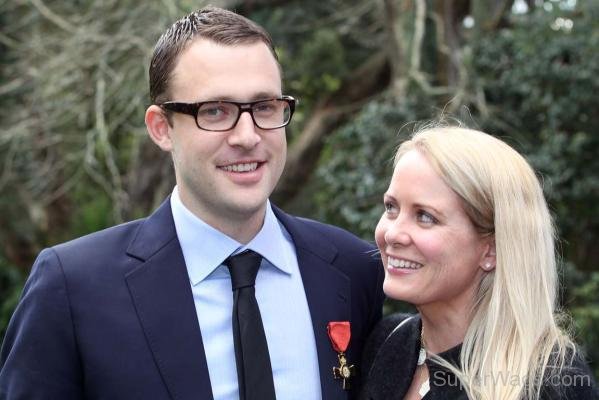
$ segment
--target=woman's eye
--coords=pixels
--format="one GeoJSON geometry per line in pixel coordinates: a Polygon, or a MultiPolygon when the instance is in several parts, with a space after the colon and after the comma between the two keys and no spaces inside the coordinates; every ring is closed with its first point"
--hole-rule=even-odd
{"type": "Polygon", "coordinates": [[[397,211],[395,206],[391,203],[386,202],[384,203],[385,211],[388,214],[393,214],[397,211]]]}
{"type": "Polygon", "coordinates": [[[417,218],[419,222],[426,224],[433,224],[437,223],[437,219],[427,212],[425,211],[419,211],[417,215],[417,218]]]}

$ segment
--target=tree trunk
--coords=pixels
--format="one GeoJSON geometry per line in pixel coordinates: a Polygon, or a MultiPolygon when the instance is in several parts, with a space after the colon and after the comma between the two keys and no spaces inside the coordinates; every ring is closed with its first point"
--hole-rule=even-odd
{"type": "Polygon", "coordinates": [[[360,109],[366,101],[378,94],[388,87],[390,78],[390,67],[385,53],[382,52],[374,55],[350,75],[336,92],[319,102],[312,112],[310,117],[298,138],[290,144],[285,171],[272,198],[278,205],[283,205],[292,199],[301,189],[309,179],[319,160],[326,136],[332,133],[360,109]]]}

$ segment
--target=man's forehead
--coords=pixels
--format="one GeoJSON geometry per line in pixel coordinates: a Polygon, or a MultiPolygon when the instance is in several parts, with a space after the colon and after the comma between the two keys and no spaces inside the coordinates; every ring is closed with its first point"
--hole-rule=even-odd
{"type": "Polygon", "coordinates": [[[227,100],[238,101],[248,101],[281,96],[281,76],[278,64],[266,45],[260,41],[248,44],[222,45],[202,38],[189,45],[180,55],[170,77],[170,88],[172,93],[190,98],[178,100],[183,101],[227,100]],[[197,98],[199,93],[203,93],[201,98],[197,98]]]}

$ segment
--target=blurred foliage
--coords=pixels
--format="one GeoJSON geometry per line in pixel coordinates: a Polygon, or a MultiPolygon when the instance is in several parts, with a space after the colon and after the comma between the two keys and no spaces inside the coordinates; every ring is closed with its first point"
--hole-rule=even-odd
{"type": "Polygon", "coordinates": [[[589,2],[571,11],[538,12],[526,17],[516,18],[514,29],[502,30],[497,37],[481,39],[473,51],[473,62],[478,77],[482,80],[490,114],[482,126],[489,131],[514,138],[544,179],[546,193],[558,222],[565,257],[579,268],[589,271],[596,268],[593,262],[599,255],[596,244],[599,239],[599,207],[597,200],[599,193],[599,161],[596,156],[599,148],[599,121],[595,110],[599,109],[599,51],[599,23],[596,17],[597,3],[592,9],[589,2]],[[560,19],[573,21],[572,29],[559,28],[555,22],[560,19]]]}
{"type": "MultiPolygon", "coordinates": [[[[467,125],[500,136],[525,154],[538,170],[559,229],[565,287],[562,304],[573,317],[577,337],[586,347],[599,376],[599,273],[594,261],[599,258],[599,202],[599,115],[599,2],[547,0],[534,2],[537,6],[523,13],[509,13],[505,21],[490,31],[457,26],[459,45],[452,64],[442,58],[448,53],[436,28],[436,16],[425,19],[421,61],[406,77],[405,91],[398,92],[392,78],[383,92],[351,105],[358,110],[325,136],[318,166],[303,189],[285,208],[289,211],[337,224],[372,241],[374,228],[382,212],[382,196],[389,182],[393,151],[420,123],[448,113],[454,114],[467,125]],[[439,87],[443,65],[455,68],[456,86],[439,87]]],[[[130,0],[0,0],[0,244],[0,340],[31,261],[40,248],[146,214],[172,189],[173,180],[168,158],[157,151],[145,135],[144,112],[149,102],[146,73],[151,51],[158,37],[175,19],[207,2],[156,0],[141,2],[130,0]]],[[[333,99],[326,105],[333,108],[336,92],[362,84],[349,80],[353,72],[381,53],[392,54],[393,41],[387,37],[389,14],[380,4],[400,4],[398,23],[403,24],[406,56],[413,54],[417,20],[412,14],[414,1],[323,0],[287,1],[211,1],[242,12],[266,27],[274,38],[283,68],[286,91],[300,99],[300,106],[289,129],[290,142],[299,137],[324,97],[333,99]]],[[[389,302],[386,313],[401,306],[389,302]]],[[[427,0],[430,12],[438,2],[427,0]]]]}
{"type": "MultiPolygon", "coordinates": [[[[1,2],[0,18],[5,21],[0,41],[6,50],[6,58],[2,60],[3,77],[0,94],[11,99],[11,103],[0,109],[1,130],[0,153],[3,164],[0,185],[3,191],[0,238],[7,249],[13,242],[13,232],[20,232],[19,238],[38,247],[73,237],[72,227],[79,226],[75,233],[88,232],[128,219],[139,212],[129,196],[143,179],[142,158],[144,146],[148,145],[142,116],[148,103],[147,65],[155,42],[166,26],[181,13],[174,3],[169,8],[158,2],[79,0],[75,7],[67,1],[34,1],[1,2]],[[101,198],[109,199],[100,217],[79,219],[80,206],[101,198]]],[[[11,258],[20,259],[19,255],[11,254],[11,258]]]]}
{"type": "Polygon", "coordinates": [[[318,186],[314,191],[314,200],[318,207],[314,208],[316,218],[338,225],[348,227],[354,232],[368,240],[372,240],[375,226],[383,211],[382,197],[387,188],[394,154],[403,132],[403,138],[408,137],[407,133],[413,125],[410,121],[428,118],[434,111],[431,106],[423,108],[422,104],[433,104],[431,99],[414,94],[397,105],[393,99],[384,99],[368,104],[356,118],[329,138],[321,160],[321,165],[317,172],[318,186]]]}
{"type": "Polygon", "coordinates": [[[599,54],[596,50],[599,46],[599,5],[586,2],[570,12],[559,10],[533,13],[529,18],[519,17],[513,29],[504,31],[494,40],[488,39],[480,42],[474,53],[479,55],[476,65],[485,85],[492,116],[485,121],[484,129],[517,139],[520,148],[539,172],[544,184],[544,189],[558,227],[560,253],[563,258],[564,282],[563,304],[573,317],[575,335],[595,364],[595,373],[599,376],[599,338],[596,333],[599,326],[599,294],[597,265],[599,233],[599,160],[597,156],[599,149],[599,118],[594,110],[599,109],[599,54]],[[574,22],[571,29],[560,26],[556,21],[567,20],[574,22]]]}
{"type": "Polygon", "coordinates": [[[10,266],[4,259],[0,257],[0,293],[2,294],[0,297],[0,338],[3,338],[10,318],[17,304],[25,278],[19,270],[15,268],[10,268],[10,266]]]}
{"type": "Polygon", "coordinates": [[[349,73],[371,55],[373,50],[380,49],[382,42],[382,26],[376,5],[365,0],[329,0],[325,1],[311,0],[292,0],[279,7],[266,7],[257,10],[250,15],[252,19],[264,26],[274,39],[283,71],[285,91],[291,93],[300,100],[300,105],[294,115],[294,122],[288,131],[288,135],[292,140],[298,131],[297,126],[302,127],[308,117],[305,113],[311,111],[318,101],[337,90],[349,73]]]}
{"type": "Polygon", "coordinates": [[[573,331],[577,342],[582,345],[586,355],[596,364],[591,366],[595,371],[595,375],[599,376],[597,362],[599,358],[598,350],[599,346],[599,308],[599,272],[595,271],[590,274],[583,274],[579,272],[574,268],[568,268],[569,273],[565,277],[566,287],[570,288],[570,295],[564,307],[572,317],[573,325],[573,331]]]}

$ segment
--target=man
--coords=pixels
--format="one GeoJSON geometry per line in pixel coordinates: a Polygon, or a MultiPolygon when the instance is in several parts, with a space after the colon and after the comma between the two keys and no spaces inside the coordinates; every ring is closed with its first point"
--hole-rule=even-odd
{"type": "Polygon", "coordinates": [[[270,204],[268,199],[283,171],[286,154],[285,127],[293,115],[294,99],[282,94],[280,69],[269,35],[252,22],[227,10],[208,8],[191,14],[176,22],[158,41],[150,67],[150,93],[153,104],[147,109],[145,120],[151,139],[163,150],[172,153],[177,185],[170,196],[150,217],[101,231],[43,251],[37,259],[7,333],[0,357],[0,399],[231,399],[274,398],[283,399],[344,399],[350,397],[349,384],[356,384],[360,375],[350,376],[357,366],[364,340],[381,315],[383,271],[370,246],[341,229],[290,216],[270,204]],[[257,256],[255,283],[236,285],[234,275],[239,268],[230,256],[257,256]],[[327,330],[331,322],[350,322],[351,336],[347,349],[343,323],[330,340],[327,330]],[[241,309],[242,297],[260,309],[247,321],[241,309]],[[248,346],[243,331],[250,324],[260,331],[248,339],[263,338],[248,346]],[[271,395],[256,395],[255,388],[264,385],[271,395]]]}

